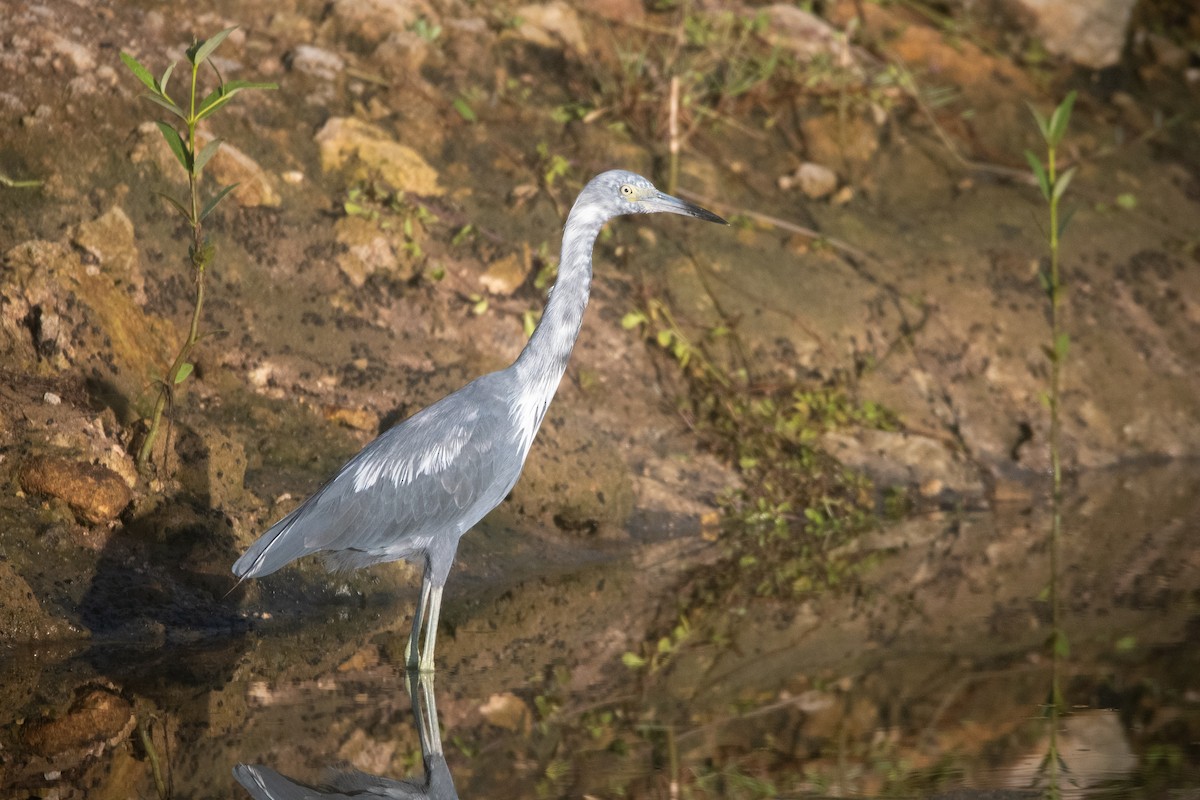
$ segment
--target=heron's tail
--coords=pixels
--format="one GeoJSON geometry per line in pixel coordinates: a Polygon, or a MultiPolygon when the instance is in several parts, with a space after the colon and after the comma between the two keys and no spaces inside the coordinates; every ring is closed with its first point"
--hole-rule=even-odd
{"type": "Polygon", "coordinates": [[[299,518],[299,512],[303,510],[302,506],[275,524],[250,546],[240,558],[233,564],[232,571],[240,580],[266,575],[275,572],[290,562],[313,551],[305,545],[304,537],[296,535],[293,527],[299,518]]]}

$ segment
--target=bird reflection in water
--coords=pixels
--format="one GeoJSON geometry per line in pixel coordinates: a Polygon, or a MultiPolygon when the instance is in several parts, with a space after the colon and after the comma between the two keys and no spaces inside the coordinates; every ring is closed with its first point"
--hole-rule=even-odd
{"type": "Polygon", "coordinates": [[[418,729],[425,774],[423,780],[415,778],[399,780],[373,775],[351,768],[332,768],[324,784],[314,786],[297,782],[266,767],[240,764],[233,769],[234,777],[255,800],[317,800],[321,798],[429,798],[433,800],[457,800],[458,796],[443,754],[432,675],[409,673],[406,681],[413,704],[414,721],[418,729]]]}

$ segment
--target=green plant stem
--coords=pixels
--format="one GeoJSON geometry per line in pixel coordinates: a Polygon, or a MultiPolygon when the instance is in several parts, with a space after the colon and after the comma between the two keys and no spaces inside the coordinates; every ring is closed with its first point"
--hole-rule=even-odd
{"type": "MultiPolygon", "coordinates": [[[[137,465],[142,471],[149,464],[158,435],[163,416],[176,386],[182,381],[181,372],[190,361],[191,353],[200,338],[200,326],[205,295],[204,284],[208,255],[205,251],[203,235],[203,225],[200,215],[199,176],[195,173],[194,161],[188,172],[191,213],[190,222],[192,230],[191,260],[194,274],[195,298],[188,335],[175,358],[162,384],[151,415],[148,430],[137,457],[137,465]]],[[[198,65],[192,67],[190,117],[187,122],[189,152],[194,156],[198,151],[196,137],[195,102],[198,65]]]]}
{"type": "MultiPolygon", "coordinates": [[[[1059,260],[1059,193],[1053,192],[1049,202],[1050,224],[1049,238],[1050,254],[1050,303],[1052,346],[1050,393],[1050,446],[1053,501],[1057,510],[1061,495],[1060,413],[1059,413],[1062,372],[1062,355],[1058,348],[1061,332],[1061,307],[1062,295],[1059,260]]],[[[1057,180],[1056,157],[1056,147],[1051,142],[1048,146],[1047,175],[1051,187],[1055,186],[1057,180]]]]}
{"type": "MultiPolygon", "coordinates": [[[[1055,357],[1051,359],[1050,392],[1050,447],[1052,483],[1051,573],[1050,580],[1051,613],[1054,642],[1052,656],[1052,686],[1049,740],[1049,797],[1055,800],[1060,796],[1058,734],[1061,692],[1062,639],[1065,635],[1061,628],[1058,576],[1058,558],[1062,529],[1061,423],[1060,415],[1061,393],[1064,353],[1058,344],[1062,335],[1062,308],[1063,292],[1060,269],[1060,251],[1059,192],[1053,192],[1049,203],[1050,223],[1050,300],[1052,347],[1055,357]]],[[[1056,143],[1049,142],[1047,156],[1047,176],[1051,186],[1057,184],[1056,143]]]]}

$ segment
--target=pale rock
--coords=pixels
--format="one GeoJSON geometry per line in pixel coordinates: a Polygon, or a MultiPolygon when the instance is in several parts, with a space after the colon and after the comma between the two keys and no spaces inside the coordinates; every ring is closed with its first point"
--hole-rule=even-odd
{"type": "Polygon", "coordinates": [[[1077,64],[1094,69],[1101,69],[1118,63],[1122,53],[1129,24],[1136,0],[1017,0],[1035,18],[1034,27],[1049,52],[1069,58],[1077,64]]]}
{"type": "Polygon", "coordinates": [[[551,3],[526,5],[517,9],[516,16],[521,22],[515,32],[518,37],[532,44],[550,49],[566,48],[578,55],[585,55],[590,51],[578,13],[566,3],[557,0],[551,3]]]}
{"type": "Polygon", "coordinates": [[[336,53],[312,45],[302,44],[292,50],[287,60],[288,66],[294,71],[299,72],[324,81],[334,81],[345,67],[345,61],[336,53]]]}
{"type": "Polygon", "coordinates": [[[438,184],[438,173],[421,155],[411,148],[396,141],[379,126],[351,117],[332,117],[317,134],[315,139],[319,147],[322,167],[326,172],[347,169],[357,178],[379,177],[393,189],[422,196],[441,196],[445,190],[438,184]]]}

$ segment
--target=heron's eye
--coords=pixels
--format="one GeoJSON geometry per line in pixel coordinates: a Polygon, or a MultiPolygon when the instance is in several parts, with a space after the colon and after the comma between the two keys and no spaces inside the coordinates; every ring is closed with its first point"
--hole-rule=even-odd
{"type": "Polygon", "coordinates": [[[633,186],[629,184],[625,184],[620,187],[620,191],[623,197],[630,200],[635,199],[635,190],[633,186]]]}

